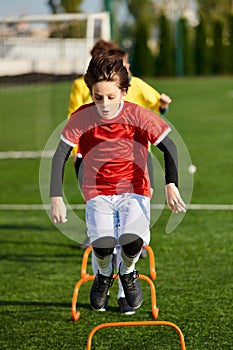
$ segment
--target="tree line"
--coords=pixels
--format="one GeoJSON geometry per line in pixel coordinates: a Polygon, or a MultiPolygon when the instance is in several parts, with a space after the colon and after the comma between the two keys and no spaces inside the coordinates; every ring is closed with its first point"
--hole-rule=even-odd
{"type": "MultiPolygon", "coordinates": [[[[112,39],[118,42],[119,46],[125,49],[129,54],[131,62],[131,68],[133,73],[140,76],[180,76],[233,74],[233,0],[195,0],[198,7],[198,22],[194,27],[182,14],[176,20],[170,19],[167,13],[161,9],[158,12],[156,6],[156,0],[103,0],[103,10],[110,11],[111,19],[112,39]],[[131,16],[131,20],[119,21],[118,16],[119,7],[123,5],[127,6],[129,16],[131,16]]],[[[80,12],[82,0],[47,0],[52,13],[67,12],[80,12]]],[[[72,24],[65,30],[54,30],[52,36],[75,37],[85,32],[84,28],[77,28],[78,24],[72,24]]],[[[164,0],[161,3],[165,5],[172,1],[164,0]]],[[[181,4],[183,0],[175,1],[176,4],[181,4]]]]}
{"type": "Polygon", "coordinates": [[[123,26],[120,31],[118,29],[118,38],[123,46],[127,36],[131,39],[132,45],[130,48],[131,63],[132,69],[134,74],[142,76],[156,75],[157,76],[180,76],[203,75],[210,75],[233,74],[233,1],[229,0],[204,0],[198,1],[199,5],[198,10],[198,22],[195,26],[190,24],[188,20],[182,15],[175,20],[170,18],[162,11],[159,15],[154,13],[153,1],[149,0],[127,0],[129,11],[134,19],[133,24],[123,26]],[[152,41],[154,48],[151,44],[151,38],[153,31],[157,35],[152,41]]]}
{"type": "Polygon", "coordinates": [[[136,24],[138,29],[135,33],[135,44],[131,50],[131,56],[135,58],[132,63],[135,74],[142,75],[177,76],[206,75],[210,75],[233,74],[233,14],[227,16],[225,22],[218,18],[214,18],[207,23],[203,17],[199,16],[199,22],[195,27],[191,26],[185,18],[179,18],[177,22],[172,22],[162,13],[157,24],[158,33],[157,48],[154,54],[148,45],[145,44],[149,42],[146,31],[140,23],[136,24]]]}

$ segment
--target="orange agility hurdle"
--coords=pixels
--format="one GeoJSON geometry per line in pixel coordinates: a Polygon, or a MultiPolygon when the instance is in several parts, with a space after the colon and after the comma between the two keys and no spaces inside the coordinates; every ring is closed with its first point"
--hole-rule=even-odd
{"type": "Polygon", "coordinates": [[[107,323],[98,325],[92,329],[88,336],[86,350],[91,350],[91,345],[92,339],[95,333],[100,329],[112,327],[125,326],[154,326],[158,325],[165,326],[169,326],[175,329],[179,335],[181,350],[186,350],[185,344],[184,337],[179,327],[173,323],[166,321],[133,321],[131,322],[119,322],[107,323]]]}
{"type": "MultiPolygon", "coordinates": [[[[76,308],[77,301],[80,288],[82,284],[91,280],[94,280],[95,276],[86,274],[86,276],[85,276],[79,280],[76,284],[73,292],[72,303],[72,318],[75,322],[76,321],[80,318],[80,313],[76,308]]],[[[153,319],[158,317],[159,310],[156,306],[156,294],[155,287],[152,280],[148,277],[144,275],[139,274],[139,279],[141,279],[145,281],[149,284],[151,293],[151,301],[152,315],[153,319]]],[[[114,274],[113,278],[115,279],[119,278],[119,276],[114,274]]]]}
{"type": "Polygon", "coordinates": [[[85,277],[90,275],[88,274],[87,273],[87,267],[88,259],[89,255],[92,250],[92,246],[88,246],[85,250],[83,255],[81,267],[81,278],[85,278],[85,277]]]}
{"type": "MultiPolygon", "coordinates": [[[[155,280],[156,276],[155,263],[154,255],[153,251],[151,247],[146,245],[143,245],[143,249],[144,247],[147,251],[149,256],[150,270],[150,278],[153,280],[155,280]]],[[[90,275],[88,274],[87,273],[87,267],[88,259],[89,255],[92,250],[92,246],[88,246],[85,250],[83,256],[81,267],[81,278],[85,278],[85,277],[90,275]]]]}

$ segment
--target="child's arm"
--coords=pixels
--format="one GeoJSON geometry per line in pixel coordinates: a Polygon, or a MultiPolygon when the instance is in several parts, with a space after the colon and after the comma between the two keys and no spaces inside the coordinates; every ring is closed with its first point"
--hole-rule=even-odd
{"type": "Polygon", "coordinates": [[[166,198],[168,206],[174,213],[182,212],[186,212],[186,206],[181,197],[178,188],[178,167],[177,150],[175,144],[168,136],[156,146],[164,153],[165,171],[165,179],[166,183],[165,187],[166,193],[166,198]]]}
{"type": "Polygon", "coordinates": [[[62,187],[64,170],[65,164],[70,154],[72,147],[64,142],[65,141],[60,141],[56,151],[53,157],[52,164],[51,176],[50,187],[50,193],[51,201],[50,216],[51,220],[55,223],[64,223],[67,221],[66,216],[66,209],[65,205],[63,201],[63,194],[62,187]]]}

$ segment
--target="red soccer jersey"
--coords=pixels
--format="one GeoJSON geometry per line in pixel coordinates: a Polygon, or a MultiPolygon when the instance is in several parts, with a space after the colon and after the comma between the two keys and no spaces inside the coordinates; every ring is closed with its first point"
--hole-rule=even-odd
{"type": "Polygon", "coordinates": [[[110,119],[104,118],[100,116],[94,103],[83,106],[72,115],[62,132],[61,139],[68,144],[74,147],[79,143],[80,151],[83,157],[84,171],[84,178],[82,190],[86,201],[98,195],[109,195],[125,193],[134,193],[145,196],[149,196],[150,190],[150,186],[147,168],[147,163],[148,143],[156,145],[169,133],[170,129],[169,125],[161,118],[154,113],[144,108],[129,102],[125,102],[117,115],[110,119]]]}

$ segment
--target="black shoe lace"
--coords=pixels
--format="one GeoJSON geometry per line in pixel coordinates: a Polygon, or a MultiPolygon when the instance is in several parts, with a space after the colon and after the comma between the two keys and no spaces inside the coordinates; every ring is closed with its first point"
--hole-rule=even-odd
{"type": "Polygon", "coordinates": [[[129,274],[129,276],[127,280],[127,289],[132,290],[132,291],[137,289],[136,285],[136,281],[139,276],[139,275],[138,271],[133,271],[133,272],[129,274]]]}
{"type": "Polygon", "coordinates": [[[99,274],[98,277],[97,281],[96,282],[96,289],[101,292],[105,292],[106,290],[106,288],[110,288],[112,285],[114,280],[112,277],[109,283],[107,281],[106,277],[99,274]]]}

